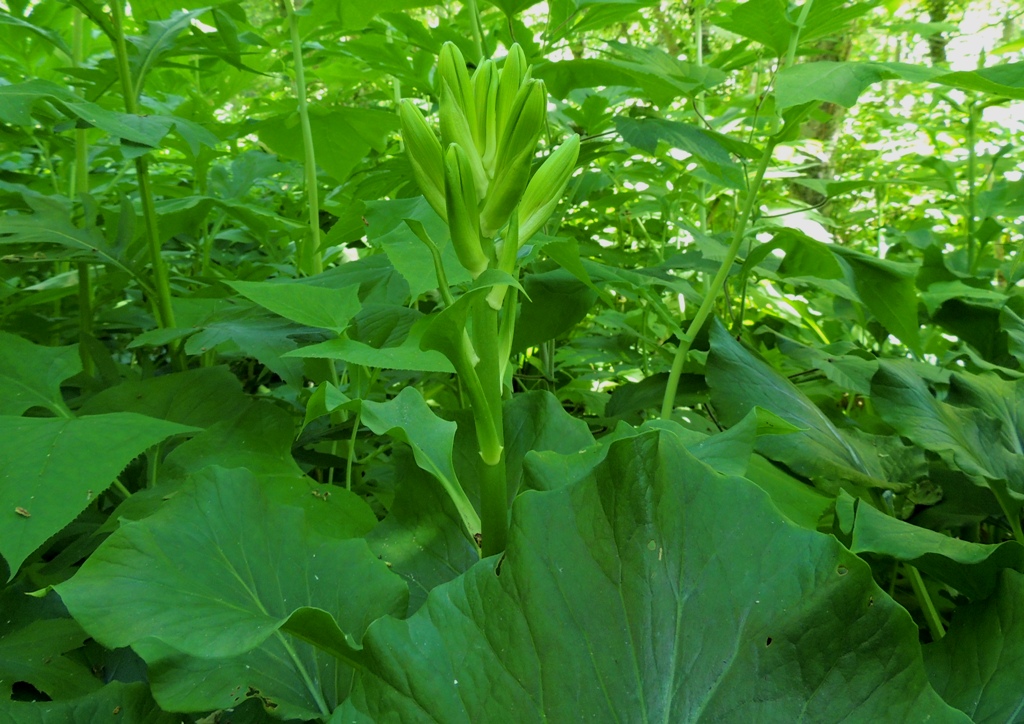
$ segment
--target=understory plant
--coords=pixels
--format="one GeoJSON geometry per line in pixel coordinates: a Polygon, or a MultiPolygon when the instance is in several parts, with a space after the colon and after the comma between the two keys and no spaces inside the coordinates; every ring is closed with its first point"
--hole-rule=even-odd
{"type": "Polygon", "coordinates": [[[452,364],[469,401],[481,459],[480,500],[482,531],[470,530],[471,535],[481,534],[483,555],[501,554],[507,542],[508,498],[504,452],[503,396],[511,384],[510,358],[518,303],[519,252],[551,216],[571,176],[579,151],[579,137],[575,134],[553,151],[531,178],[533,161],[546,116],[547,98],[543,83],[532,78],[522,48],[514,43],[501,70],[490,58],[480,62],[471,78],[461,53],[453,43],[444,44],[439,67],[441,143],[411,101],[402,102],[403,136],[417,183],[434,210],[446,222],[451,243],[460,264],[472,276],[473,287],[456,302],[451,293],[440,252],[420,221],[405,221],[430,250],[445,310],[425,332],[421,348],[441,352],[452,364]]]}
{"type": "Polygon", "coordinates": [[[1022,707],[1024,639],[1024,329],[1020,104],[1024,80],[1015,15],[983,0],[961,8],[1006,29],[965,67],[956,19],[896,2],[548,3],[312,3],[8,1],[0,4],[0,722],[122,722],[1017,721],[1022,707]]]}

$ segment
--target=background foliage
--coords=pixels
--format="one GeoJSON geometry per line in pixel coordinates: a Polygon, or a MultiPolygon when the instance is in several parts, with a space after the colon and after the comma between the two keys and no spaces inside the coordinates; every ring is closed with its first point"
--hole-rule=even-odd
{"type": "Polygon", "coordinates": [[[741,720],[1018,721],[1023,700],[1024,450],[1024,150],[1024,45],[1018,4],[993,0],[693,0],[687,3],[501,0],[433,5],[416,0],[265,2],[0,0],[0,518],[0,721],[324,721],[741,720]],[[521,252],[520,297],[502,410],[511,525],[506,553],[481,559],[478,534],[483,467],[464,389],[436,340],[463,332],[417,228],[434,239],[454,297],[471,299],[472,277],[457,261],[446,226],[420,194],[398,130],[397,101],[408,97],[434,122],[438,108],[437,57],[444,42],[456,43],[473,66],[518,42],[550,95],[539,160],[573,132],[583,139],[577,171],[553,217],[521,252]]]}

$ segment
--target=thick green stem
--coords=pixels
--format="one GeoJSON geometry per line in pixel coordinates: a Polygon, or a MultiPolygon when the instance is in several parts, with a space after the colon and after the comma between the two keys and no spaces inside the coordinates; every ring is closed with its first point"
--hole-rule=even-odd
{"type": "Polygon", "coordinates": [[[307,101],[307,90],[298,21],[295,11],[293,0],[285,0],[285,6],[288,16],[294,63],[295,85],[304,151],[304,166],[310,235],[298,243],[297,256],[297,263],[300,273],[307,275],[314,275],[323,272],[322,256],[320,245],[319,206],[316,161],[307,101]]]}
{"type": "Polygon", "coordinates": [[[473,413],[479,436],[482,430],[485,436],[480,438],[480,454],[484,464],[484,471],[481,483],[481,505],[482,551],[485,556],[496,554],[504,550],[507,541],[508,517],[507,485],[504,452],[502,408],[502,384],[498,334],[499,314],[484,300],[479,300],[474,309],[473,322],[473,343],[479,357],[476,369],[484,400],[482,406],[474,405],[473,413]]]}
{"type": "Polygon", "coordinates": [[[693,320],[680,340],[670,372],[662,405],[661,417],[666,420],[671,419],[675,399],[682,371],[691,345],[710,314],[718,296],[721,291],[744,238],[746,229],[756,204],[758,194],[777,142],[773,139],[769,139],[763,153],[753,181],[750,187],[729,247],[718,271],[712,281],[693,320]]]}
{"type": "Polygon", "coordinates": [[[918,570],[912,566],[904,563],[904,571],[921,608],[927,625],[934,641],[940,640],[945,634],[945,629],[940,616],[918,570]]]}
{"type": "MultiPolygon", "coordinates": [[[[136,171],[148,244],[153,270],[153,284],[156,294],[156,314],[158,325],[163,328],[171,327],[175,325],[168,271],[161,253],[161,247],[154,201],[148,171],[148,162],[145,155],[135,158],[136,171]]],[[[133,86],[127,53],[127,48],[124,31],[122,0],[115,0],[111,4],[111,11],[112,22],[115,33],[114,46],[126,112],[133,115],[138,115],[137,97],[133,86]]]]}
{"type": "Polygon", "coordinates": [[[502,453],[499,462],[493,465],[484,465],[481,482],[481,523],[482,533],[481,537],[482,557],[501,554],[507,546],[508,526],[507,482],[504,452],[502,453]]]}

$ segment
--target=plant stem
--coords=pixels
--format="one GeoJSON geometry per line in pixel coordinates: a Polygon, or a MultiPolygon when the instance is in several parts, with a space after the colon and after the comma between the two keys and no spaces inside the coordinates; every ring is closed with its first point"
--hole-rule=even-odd
{"type": "Polygon", "coordinates": [[[904,570],[920,606],[933,640],[937,641],[944,637],[945,629],[938,612],[919,572],[916,568],[908,564],[904,564],[904,570]]]}
{"type": "MultiPolygon", "coordinates": [[[[699,69],[703,64],[704,49],[703,44],[703,24],[704,0],[694,0],[694,33],[696,42],[695,55],[695,64],[699,69]]],[[[706,195],[707,185],[702,179],[697,185],[698,217],[701,232],[707,234],[707,216],[706,195]]],[[[698,122],[705,117],[705,96],[703,91],[699,90],[694,97],[694,107],[698,115],[698,122]]]]}
{"type": "Polygon", "coordinates": [[[976,248],[975,229],[976,204],[975,197],[976,171],[976,144],[975,139],[976,121],[975,106],[971,102],[968,106],[968,118],[966,136],[968,154],[967,163],[967,209],[966,218],[967,252],[968,269],[971,273],[975,272],[980,256],[980,250],[976,248]]]}
{"type": "Polygon", "coordinates": [[[1005,487],[999,484],[992,484],[990,488],[1007,518],[1015,539],[1024,546],[1024,530],[1022,530],[1019,512],[1014,511],[1020,507],[1014,505],[1014,502],[1008,494],[1005,487]]]}
{"type": "MultiPolygon", "coordinates": [[[[79,351],[85,375],[91,377],[95,371],[92,358],[86,350],[86,340],[92,335],[92,296],[90,270],[88,262],[78,262],[76,265],[78,278],[79,330],[79,351]]],[[[85,129],[75,128],[75,163],[73,167],[71,189],[72,199],[89,193],[88,162],[88,141],[85,129]]],[[[84,57],[84,18],[80,10],[75,9],[73,17],[72,38],[72,63],[74,67],[81,67],[84,57]]]]}
{"type": "Polygon", "coordinates": [[[767,142],[754,178],[749,190],[729,247],[718,271],[712,281],[693,320],[680,340],[671,368],[661,409],[661,419],[670,420],[681,374],[690,348],[696,336],[706,321],[724,284],[744,238],[745,232],[754,208],[763,179],[772,157],[777,141],[770,138],[767,142]]]}
{"type": "Polygon", "coordinates": [[[807,0],[801,8],[801,12],[797,21],[795,30],[791,37],[785,60],[784,67],[790,67],[795,60],[795,56],[798,49],[800,36],[806,23],[806,20],[813,4],[813,0],[807,0]]]}
{"type": "Polygon", "coordinates": [[[473,324],[473,344],[480,358],[476,370],[484,398],[482,405],[473,404],[474,418],[477,424],[479,448],[484,467],[481,483],[481,508],[482,550],[484,557],[504,551],[507,542],[508,514],[507,485],[503,442],[502,389],[501,367],[498,357],[499,348],[498,333],[499,315],[483,298],[474,307],[473,324]]]}
{"type": "Polygon", "coordinates": [[[310,235],[299,242],[297,252],[297,265],[301,274],[314,275],[323,272],[322,257],[320,247],[319,204],[315,155],[309,115],[301,38],[293,0],[285,0],[285,6],[288,16],[295,74],[295,93],[297,97],[304,151],[305,181],[309,219],[310,235]]]}
{"type": "Polygon", "coordinates": [[[352,433],[349,440],[348,447],[348,455],[346,463],[345,489],[351,491],[352,487],[352,473],[353,463],[355,456],[355,447],[360,424],[361,410],[356,410],[353,421],[352,433]]]}
{"type": "Polygon", "coordinates": [[[467,8],[471,18],[471,22],[474,48],[476,55],[475,62],[486,57],[486,50],[484,46],[483,36],[479,10],[477,0],[467,0],[467,8]]]}
{"type": "MultiPolygon", "coordinates": [[[[156,294],[156,315],[158,326],[162,328],[175,326],[168,272],[161,253],[161,247],[156,214],[148,170],[148,162],[146,156],[140,156],[135,159],[136,174],[154,277],[153,283],[156,294]]],[[[124,31],[122,0],[114,0],[111,4],[111,12],[112,22],[115,33],[114,46],[126,112],[132,115],[138,115],[137,99],[132,83],[124,31]]]]}

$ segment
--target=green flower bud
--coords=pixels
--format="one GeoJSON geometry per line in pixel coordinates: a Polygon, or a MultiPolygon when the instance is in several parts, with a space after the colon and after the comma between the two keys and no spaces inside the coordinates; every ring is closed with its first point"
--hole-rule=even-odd
{"type": "Polygon", "coordinates": [[[463,54],[454,43],[446,42],[442,47],[439,59],[438,70],[438,77],[439,95],[443,94],[443,87],[445,83],[449,85],[457,102],[466,116],[470,118],[475,118],[475,105],[473,85],[467,69],[463,54]]]}
{"type": "Polygon", "coordinates": [[[497,129],[496,101],[500,75],[493,61],[488,59],[479,66],[473,76],[473,81],[477,115],[477,124],[476,129],[477,147],[481,154],[482,162],[489,178],[493,177],[498,138],[497,129]]]}
{"type": "Polygon", "coordinates": [[[512,44],[501,71],[496,104],[497,137],[501,138],[507,119],[511,116],[513,103],[521,87],[528,77],[528,68],[525,55],[519,44],[512,44]]]}
{"type": "Polygon", "coordinates": [[[418,108],[408,98],[400,101],[399,110],[403,138],[415,179],[425,198],[438,215],[443,219],[447,218],[444,186],[445,180],[441,145],[434,131],[429,126],[418,108]]]}
{"type": "Polygon", "coordinates": [[[487,193],[488,179],[475,142],[472,128],[476,121],[476,116],[467,116],[457,98],[458,92],[446,81],[442,81],[440,101],[440,119],[441,141],[445,148],[453,144],[461,147],[466,155],[472,174],[478,197],[482,197],[487,193]]]}
{"type": "Polygon", "coordinates": [[[451,144],[446,152],[444,164],[447,217],[453,245],[460,262],[476,279],[488,266],[488,257],[483,253],[480,234],[477,195],[468,154],[457,144],[451,144]]]}
{"type": "Polygon", "coordinates": [[[580,139],[578,135],[573,134],[549,155],[530,181],[522,197],[518,212],[519,224],[519,246],[525,244],[547,221],[557,205],[574,170],[579,153],[580,139]]]}
{"type": "Polygon", "coordinates": [[[546,118],[546,93],[542,81],[528,80],[519,90],[498,146],[494,178],[490,185],[480,217],[482,232],[485,236],[493,236],[506,222],[519,201],[527,185],[536,146],[546,118]]]}

